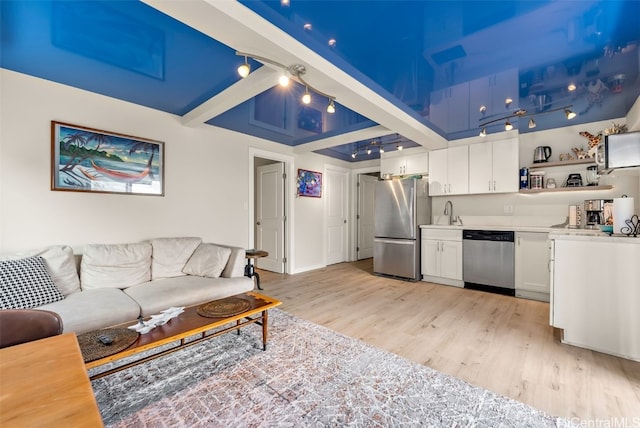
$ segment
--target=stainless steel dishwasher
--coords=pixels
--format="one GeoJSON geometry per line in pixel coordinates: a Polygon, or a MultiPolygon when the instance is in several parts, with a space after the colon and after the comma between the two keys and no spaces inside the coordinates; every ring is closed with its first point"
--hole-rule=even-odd
{"type": "Polygon", "coordinates": [[[515,247],[513,231],[463,230],[463,280],[466,288],[471,288],[511,295],[515,295],[515,247]]]}

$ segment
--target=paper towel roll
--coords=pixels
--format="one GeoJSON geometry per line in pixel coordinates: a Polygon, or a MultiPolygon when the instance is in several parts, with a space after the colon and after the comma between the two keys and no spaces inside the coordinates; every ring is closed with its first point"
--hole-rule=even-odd
{"type": "Polygon", "coordinates": [[[634,213],[634,198],[626,197],[620,198],[613,198],[613,213],[614,227],[613,229],[614,233],[624,233],[620,230],[628,226],[625,221],[631,219],[634,213]]]}

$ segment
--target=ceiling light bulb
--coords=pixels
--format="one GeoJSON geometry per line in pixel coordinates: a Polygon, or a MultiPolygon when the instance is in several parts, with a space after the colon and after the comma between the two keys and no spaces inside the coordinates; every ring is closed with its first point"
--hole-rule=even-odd
{"type": "Polygon", "coordinates": [[[576,117],[576,113],[572,111],[567,108],[564,110],[566,117],[568,120],[572,119],[576,117]]]}
{"type": "Polygon", "coordinates": [[[571,91],[575,91],[577,88],[575,84],[576,83],[570,83],[567,87],[568,91],[573,92],[571,91]]]}
{"type": "Polygon", "coordinates": [[[246,78],[249,74],[251,69],[250,66],[247,61],[247,57],[245,55],[245,62],[241,65],[238,67],[237,71],[241,78],[246,78]]]}
{"type": "Polygon", "coordinates": [[[337,42],[336,43],[336,39],[332,38],[330,39],[329,39],[328,43],[329,47],[333,48],[335,47],[337,42]]]}
{"type": "Polygon", "coordinates": [[[485,128],[484,126],[479,134],[480,137],[486,137],[487,133],[486,127],[485,128]]]}
{"type": "Polygon", "coordinates": [[[367,155],[371,155],[372,151],[370,148],[366,148],[368,149],[366,151],[367,155]]]}
{"type": "Polygon", "coordinates": [[[507,120],[505,124],[505,130],[508,131],[513,129],[513,125],[507,120]]]}
{"type": "Polygon", "coordinates": [[[282,7],[288,7],[290,4],[290,0],[281,0],[280,2],[282,7]]]}
{"type": "Polygon", "coordinates": [[[302,97],[302,102],[305,104],[310,104],[311,100],[311,96],[308,90],[306,87],[305,92],[302,97]]]}
{"type": "Polygon", "coordinates": [[[533,118],[531,118],[528,123],[528,128],[531,129],[535,128],[536,126],[536,124],[533,118]]]}
{"type": "Polygon", "coordinates": [[[312,29],[312,25],[313,24],[307,23],[303,25],[304,30],[307,31],[311,31],[312,29]]]}
{"type": "Polygon", "coordinates": [[[354,151],[351,156],[351,157],[355,159],[357,155],[356,151],[355,153],[354,151]]]}
{"type": "Polygon", "coordinates": [[[335,100],[331,99],[328,106],[327,107],[327,113],[328,113],[332,114],[335,113],[335,106],[334,101],[335,100]]]}
{"type": "Polygon", "coordinates": [[[279,78],[279,82],[280,86],[285,87],[286,87],[289,85],[289,81],[290,81],[289,77],[284,74],[282,74],[279,78]]]}
{"type": "Polygon", "coordinates": [[[399,144],[397,146],[397,150],[399,151],[403,150],[403,146],[399,144]]]}
{"type": "Polygon", "coordinates": [[[507,107],[507,108],[511,105],[513,101],[512,98],[506,98],[505,101],[505,107],[507,107]]]}
{"type": "Polygon", "coordinates": [[[384,146],[380,146],[380,150],[379,151],[380,153],[384,153],[385,152],[384,150],[384,146]]]}

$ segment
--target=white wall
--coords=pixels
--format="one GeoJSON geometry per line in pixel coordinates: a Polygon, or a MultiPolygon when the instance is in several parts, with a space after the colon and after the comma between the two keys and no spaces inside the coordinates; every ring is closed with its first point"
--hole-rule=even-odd
{"type": "MultiPolygon", "coordinates": [[[[1,98],[0,105],[0,254],[56,244],[70,244],[78,254],[87,243],[125,243],[163,236],[201,236],[205,241],[225,243],[245,247],[249,246],[249,168],[254,168],[249,149],[293,156],[295,170],[302,168],[322,172],[327,164],[350,168],[349,163],[314,154],[294,155],[290,147],[207,125],[196,128],[182,127],[177,116],[6,70],[0,69],[1,98]],[[165,197],[51,191],[51,120],[165,142],[165,197]]],[[[291,274],[325,266],[324,198],[297,198],[290,194],[294,209],[291,243],[291,274]]]]}

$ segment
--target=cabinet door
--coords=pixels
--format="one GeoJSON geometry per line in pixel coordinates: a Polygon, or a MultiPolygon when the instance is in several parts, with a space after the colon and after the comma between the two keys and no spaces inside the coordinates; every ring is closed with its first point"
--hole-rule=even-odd
{"type": "Polygon", "coordinates": [[[469,82],[465,82],[453,86],[449,88],[448,107],[448,133],[470,130],[469,123],[469,82]]]}
{"type": "Polygon", "coordinates": [[[385,157],[381,158],[381,175],[389,173],[395,176],[404,174],[405,166],[405,156],[396,156],[394,157],[385,157]]]}
{"type": "Polygon", "coordinates": [[[519,188],[519,157],[518,138],[503,140],[493,142],[493,154],[492,159],[493,169],[493,191],[497,193],[518,192],[519,188]]]}
{"type": "Polygon", "coordinates": [[[458,280],[462,280],[462,241],[440,241],[442,250],[440,254],[441,255],[440,264],[440,276],[446,278],[458,280]]]}
{"type": "Polygon", "coordinates": [[[485,143],[473,144],[469,145],[469,193],[474,194],[488,193],[493,191],[493,153],[491,141],[485,143]]]}
{"type": "Polygon", "coordinates": [[[533,291],[538,293],[549,294],[550,290],[549,286],[550,278],[549,266],[550,256],[548,237],[548,233],[532,232],[516,232],[515,261],[515,286],[517,290],[533,291]]]}
{"type": "Polygon", "coordinates": [[[447,184],[447,149],[440,150],[430,151],[428,160],[429,170],[429,196],[435,196],[444,195],[447,184]]]}
{"type": "Polygon", "coordinates": [[[421,244],[421,271],[422,275],[436,276],[440,276],[440,265],[439,261],[440,257],[439,244],[438,240],[422,239],[421,244]]]}
{"type": "Polygon", "coordinates": [[[464,145],[465,146],[452,147],[448,149],[447,160],[447,180],[448,182],[446,194],[468,194],[469,190],[469,174],[468,151],[468,146],[464,145]]]}
{"type": "Polygon", "coordinates": [[[405,174],[411,175],[412,174],[427,174],[429,170],[428,159],[428,152],[423,153],[419,153],[405,156],[405,174]]]}

